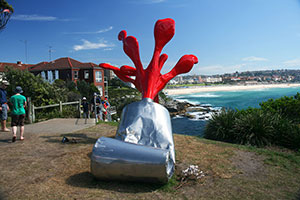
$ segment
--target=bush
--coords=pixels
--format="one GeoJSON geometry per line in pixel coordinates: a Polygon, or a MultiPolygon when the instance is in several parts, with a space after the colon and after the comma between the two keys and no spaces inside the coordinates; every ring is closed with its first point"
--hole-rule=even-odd
{"type": "Polygon", "coordinates": [[[44,109],[36,111],[36,119],[37,121],[42,120],[46,120],[56,118],[74,118],[79,117],[79,113],[77,107],[78,106],[70,105],[65,105],[67,106],[63,106],[63,108],[62,112],[59,111],[59,107],[49,108],[44,109]]]}
{"type": "Polygon", "coordinates": [[[273,143],[279,146],[286,147],[286,148],[295,149],[295,150],[300,149],[300,126],[294,123],[290,120],[286,119],[281,116],[279,116],[276,118],[278,119],[273,122],[273,126],[275,130],[274,138],[273,139],[273,143]]]}
{"type": "Polygon", "coordinates": [[[212,117],[212,118],[207,124],[205,128],[204,137],[208,139],[210,139],[228,142],[234,143],[236,140],[235,135],[233,129],[237,115],[237,112],[233,110],[228,110],[222,109],[221,113],[215,114],[212,117]]]}
{"type": "Polygon", "coordinates": [[[234,123],[233,130],[235,137],[235,143],[247,145],[251,145],[259,147],[262,147],[271,144],[274,132],[274,128],[272,125],[273,120],[275,119],[274,116],[269,113],[263,111],[258,109],[252,109],[251,111],[245,112],[241,112],[235,120],[234,123]]]}
{"type": "Polygon", "coordinates": [[[266,112],[269,112],[273,114],[279,114],[288,119],[296,123],[300,123],[300,94],[298,93],[293,97],[287,97],[285,96],[275,100],[273,99],[269,99],[268,101],[260,103],[261,109],[266,112]]]}
{"type": "Polygon", "coordinates": [[[267,112],[261,109],[249,108],[245,110],[223,110],[218,114],[213,115],[212,119],[207,123],[204,135],[205,138],[210,139],[240,144],[257,146],[258,147],[263,147],[269,145],[276,145],[284,147],[291,149],[300,149],[300,129],[299,125],[277,113],[267,112]]]}

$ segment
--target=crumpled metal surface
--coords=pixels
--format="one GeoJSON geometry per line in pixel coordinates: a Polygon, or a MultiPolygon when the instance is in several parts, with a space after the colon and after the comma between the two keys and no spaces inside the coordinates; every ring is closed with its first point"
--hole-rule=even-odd
{"type": "Polygon", "coordinates": [[[116,136],[116,140],[103,137],[97,141],[93,149],[91,161],[91,171],[97,178],[102,179],[136,180],[167,182],[174,172],[175,158],[174,142],[172,132],[170,116],[168,110],[161,105],[154,102],[150,98],[146,98],[141,101],[132,103],[126,106],[123,110],[119,127],[116,136]]]}
{"type": "Polygon", "coordinates": [[[146,98],[141,101],[132,103],[126,106],[123,110],[120,124],[117,131],[116,138],[123,141],[148,146],[170,150],[171,158],[175,163],[175,154],[171,123],[170,116],[168,110],[160,104],[153,102],[153,99],[146,98]]]}
{"type": "Polygon", "coordinates": [[[110,138],[104,137],[99,138],[94,147],[91,159],[91,171],[94,176],[100,179],[109,180],[118,180],[152,182],[167,182],[169,177],[167,169],[172,169],[172,163],[170,163],[169,155],[170,155],[168,150],[144,146],[125,142],[110,138]]]}

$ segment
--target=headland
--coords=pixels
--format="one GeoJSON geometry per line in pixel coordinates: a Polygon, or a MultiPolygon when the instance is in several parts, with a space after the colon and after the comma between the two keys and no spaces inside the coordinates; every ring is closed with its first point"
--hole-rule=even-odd
{"type": "Polygon", "coordinates": [[[270,88],[281,88],[296,87],[300,87],[300,83],[284,83],[280,84],[265,84],[245,85],[223,85],[203,86],[194,86],[166,89],[162,90],[168,95],[176,95],[189,94],[205,92],[222,91],[230,91],[249,90],[261,89],[270,88]]]}

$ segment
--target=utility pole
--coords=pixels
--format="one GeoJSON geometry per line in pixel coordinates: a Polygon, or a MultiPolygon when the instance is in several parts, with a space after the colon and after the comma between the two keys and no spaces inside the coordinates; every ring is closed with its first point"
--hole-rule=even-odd
{"type": "Polygon", "coordinates": [[[49,46],[49,61],[51,61],[51,56],[52,50],[52,46],[49,46]]]}

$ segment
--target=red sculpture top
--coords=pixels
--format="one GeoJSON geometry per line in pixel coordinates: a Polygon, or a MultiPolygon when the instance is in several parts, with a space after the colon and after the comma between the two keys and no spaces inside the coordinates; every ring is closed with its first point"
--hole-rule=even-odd
{"type": "Polygon", "coordinates": [[[129,66],[125,65],[120,68],[118,68],[106,63],[101,63],[99,66],[104,68],[113,70],[118,77],[125,82],[130,82],[134,84],[137,89],[141,92],[143,98],[150,98],[158,102],[158,94],[172,78],[174,78],[176,75],[189,72],[192,68],[194,64],[198,63],[197,57],[193,55],[186,55],[182,56],[173,69],[169,72],[163,75],[160,72],[164,64],[168,57],[168,54],[161,54],[163,47],[171,40],[175,33],[175,21],[169,18],[165,18],[167,19],[158,20],[155,25],[154,31],[155,43],[154,53],[152,59],[150,63],[146,69],[143,68],[140,58],[139,53],[139,46],[138,42],[136,38],[132,36],[128,36],[125,30],[121,31],[118,36],[118,39],[123,41],[123,50],[130,58],[133,62],[136,68],[129,66]],[[132,80],[131,76],[135,76],[136,78],[132,80]]]}

